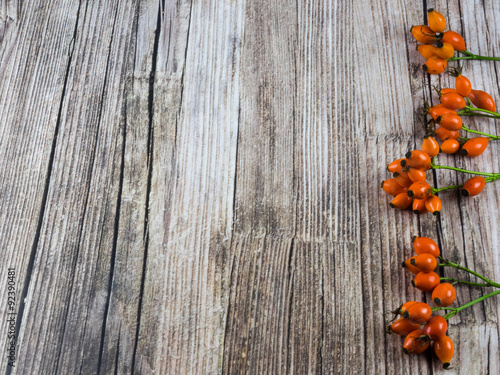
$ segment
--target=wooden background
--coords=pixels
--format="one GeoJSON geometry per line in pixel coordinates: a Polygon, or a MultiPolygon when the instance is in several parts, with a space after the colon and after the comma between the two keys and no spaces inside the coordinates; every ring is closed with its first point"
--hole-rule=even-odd
{"type": "MultiPolygon", "coordinates": [[[[410,286],[410,277],[398,265],[411,254],[410,237],[418,233],[438,239],[445,256],[499,281],[500,182],[478,197],[466,200],[453,191],[442,194],[444,208],[440,218],[390,210],[388,196],[379,188],[387,163],[420,144],[424,129],[417,112],[424,100],[436,102],[430,84],[449,86],[449,77],[425,77],[409,28],[424,21],[425,8],[434,7],[448,17],[450,28],[464,34],[470,52],[500,56],[500,4],[496,1],[388,2],[384,1],[180,0],[105,0],[0,1],[0,281],[6,286],[8,266],[17,270],[17,367],[8,367],[6,350],[0,357],[1,370],[9,374],[277,374],[350,373],[389,374],[444,373],[434,356],[403,356],[400,338],[383,333],[390,310],[409,298],[424,298],[410,286]]],[[[452,319],[449,334],[456,343],[456,356],[449,374],[495,374],[500,370],[498,298],[477,305],[452,319]]],[[[468,62],[463,69],[474,85],[500,99],[497,63],[468,62]]],[[[439,156],[439,163],[500,172],[500,147],[493,143],[484,155],[472,160],[439,156]]],[[[7,343],[7,292],[0,286],[0,341],[7,343]]],[[[455,172],[439,171],[432,176],[435,186],[459,183],[465,179],[455,172]]],[[[483,294],[481,290],[459,287],[458,302],[462,304],[483,294]]],[[[471,121],[470,126],[497,133],[494,120],[471,121]]]]}

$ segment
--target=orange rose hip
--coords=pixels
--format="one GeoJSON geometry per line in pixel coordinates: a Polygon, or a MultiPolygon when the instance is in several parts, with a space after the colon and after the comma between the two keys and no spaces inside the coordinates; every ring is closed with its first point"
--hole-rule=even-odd
{"type": "Polygon", "coordinates": [[[412,243],[416,254],[428,253],[431,254],[435,257],[439,257],[440,253],[439,247],[438,246],[435,241],[427,237],[420,237],[414,236],[412,239],[412,243]]]}
{"type": "Polygon", "coordinates": [[[423,66],[423,70],[428,73],[431,74],[435,75],[443,73],[446,69],[447,65],[447,60],[441,59],[442,58],[435,56],[433,56],[429,58],[423,66]]]}
{"type": "Polygon", "coordinates": [[[440,282],[440,278],[438,274],[434,272],[419,272],[412,281],[412,285],[418,289],[425,292],[431,292],[440,282]]]}
{"type": "Polygon", "coordinates": [[[430,158],[437,156],[439,153],[439,145],[435,138],[431,136],[427,135],[426,137],[425,135],[422,145],[422,150],[429,155],[430,158]]]}
{"type": "Polygon", "coordinates": [[[440,198],[436,195],[429,195],[425,200],[425,204],[427,211],[433,214],[434,215],[438,215],[442,208],[442,202],[440,198]]]}
{"type": "Polygon", "coordinates": [[[404,311],[403,316],[406,319],[408,319],[414,323],[418,323],[421,324],[427,322],[430,318],[432,314],[432,310],[428,304],[421,302],[417,302],[412,304],[407,307],[406,311],[404,311]]]}
{"type": "Polygon", "coordinates": [[[413,150],[406,153],[406,159],[401,162],[403,167],[408,165],[414,168],[422,169],[426,170],[430,169],[431,163],[431,159],[428,154],[423,151],[417,150],[413,150]]]}
{"type": "Polygon", "coordinates": [[[484,177],[479,176],[475,176],[466,181],[461,190],[462,195],[465,196],[475,196],[481,193],[483,190],[485,186],[486,182],[484,177]]]}
{"type": "Polygon", "coordinates": [[[465,42],[462,36],[459,34],[453,31],[444,31],[441,41],[445,43],[449,43],[453,46],[456,51],[465,51],[466,49],[465,42]]]}
{"type": "Polygon", "coordinates": [[[451,360],[454,354],[454,345],[452,340],[448,336],[444,335],[434,342],[433,350],[436,355],[441,361],[444,369],[447,369],[450,365],[451,360]]]}
{"type": "Polygon", "coordinates": [[[440,33],[444,31],[446,27],[446,20],[444,16],[442,14],[431,8],[427,10],[428,18],[428,24],[431,30],[436,33],[440,33]]]}
{"type": "Polygon", "coordinates": [[[387,327],[387,331],[386,332],[390,334],[394,333],[401,336],[405,336],[414,331],[420,329],[420,324],[410,322],[409,320],[402,318],[400,318],[387,327]]]}
{"type": "Polygon", "coordinates": [[[425,335],[423,329],[419,329],[414,331],[407,335],[404,341],[403,348],[403,352],[406,354],[419,354],[425,351],[430,345],[430,341],[429,337],[425,335]]]}
{"type": "Polygon", "coordinates": [[[483,137],[475,137],[470,139],[463,145],[461,151],[460,149],[460,154],[469,157],[476,157],[482,154],[487,147],[489,142],[489,138],[483,137]]]}
{"type": "Polygon", "coordinates": [[[389,205],[393,208],[403,209],[401,210],[406,209],[410,207],[412,203],[412,198],[407,195],[407,193],[401,193],[394,197],[394,198],[389,205]]]}
{"type": "Polygon", "coordinates": [[[432,299],[435,304],[440,307],[446,307],[452,305],[456,298],[456,291],[453,285],[449,283],[441,283],[435,287],[432,293],[432,299]]]}
{"type": "Polygon", "coordinates": [[[410,31],[413,36],[419,43],[428,44],[435,42],[437,38],[435,34],[429,26],[425,25],[417,25],[411,27],[410,31]]]}
{"type": "Polygon", "coordinates": [[[407,194],[410,197],[416,199],[424,199],[430,195],[431,193],[431,189],[430,185],[426,182],[414,182],[409,188],[407,194]]]}
{"type": "Polygon", "coordinates": [[[414,266],[423,272],[430,272],[434,271],[437,266],[437,261],[435,257],[431,254],[427,253],[423,253],[411,258],[410,259],[410,264],[414,266]]]}

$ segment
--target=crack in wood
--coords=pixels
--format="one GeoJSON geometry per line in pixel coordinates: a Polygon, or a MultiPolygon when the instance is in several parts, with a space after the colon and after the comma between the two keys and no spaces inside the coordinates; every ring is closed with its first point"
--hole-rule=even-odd
{"type": "MultiPolygon", "coordinates": [[[[15,337],[18,338],[23,319],[24,313],[25,303],[31,280],[34,263],[40,237],[42,225],[47,207],[47,198],[51,179],[55,153],[61,121],[64,100],[66,99],[66,91],[73,55],[74,46],[73,42],[70,42],[69,54],[65,73],[61,96],[51,149],[50,153],[43,194],[38,217],[38,222],[31,250],[23,288],[20,301],[21,301],[17,317],[15,333],[15,337]]],[[[81,4],[81,0],[80,0],[77,13],[73,34],[72,41],[76,39],[79,20],[79,13],[81,4]]],[[[10,375],[14,367],[8,366],[6,368],[6,375],[10,375]]]]}

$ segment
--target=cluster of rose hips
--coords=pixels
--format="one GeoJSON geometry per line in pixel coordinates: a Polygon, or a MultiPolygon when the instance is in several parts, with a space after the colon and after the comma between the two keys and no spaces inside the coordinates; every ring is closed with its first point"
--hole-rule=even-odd
{"type": "MultiPolygon", "coordinates": [[[[418,150],[414,150],[407,153],[404,158],[395,160],[389,164],[387,168],[389,172],[393,173],[393,177],[382,182],[381,186],[384,191],[395,198],[390,202],[390,207],[404,210],[410,208],[416,214],[425,214],[429,212],[435,215],[439,214],[442,208],[442,200],[435,194],[438,189],[433,189],[427,181],[426,171],[432,168],[437,168],[431,164],[431,157],[436,156],[429,149],[437,149],[439,153],[439,146],[436,140],[431,137],[424,138],[422,148],[425,151],[418,150]]],[[[483,190],[487,181],[484,176],[474,176],[466,181],[461,187],[460,185],[462,195],[471,197],[480,194],[483,190]]]]}
{"type": "Polygon", "coordinates": [[[446,88],[439,90],[440,104],[435,105],[425,110],[432,117],[432,121],[438,126],[435,131],[436,137],[442,141],[442,143],[439,150],[446,154],[454,154],[460,151],[461,156],[474,157],[481,155],[487,147],[489,142],[490,138],[497,139],[499,137],[488,134],[474,131],[464,127],[463,122],[462,115],[484,115],[484,112],[477,112],[478,109],[487,111],[487,113],[495,113],[496,107],[494,99],[486,92],[479,90],[473,90],[470,82],[468,78],[462,75],[460,71],[456,70],[453,74],[456,74],[455,83],[455,89],[451,88],[446,88]],[[474,137],[469,139],[460,137],[459,131],[463,129],[475,133],[488,135],[488,137],[482,136],[474,137]],[[468,106],[466,100],[469,100],[476,107],[468,106]]]}
{"type": "Polygon", "coordinates": [[[438,264],[438,259],[440,255],[440,250],[435,241],[427,237],[414,237],[412,240],[414,250],[416,255],[404,261],[401,265],[416,276],[412,281],[412,285],[423,292],[432,292],[432,299],[437,306],[442,307],[450,306],[455,300],[456,296],[455,288],[450,283],[442,283],[439,275],[434,271],[438,264]]]}
{"type": "MultiPolygon", "coordinates": [[[[454,169],[444,166],[435,166],[432,159],[440,153],[449,154],[454,154],[458,152],[463,156],[474,157],[481,155],[487,147],[490,139],[500,139],[500,137],[472,130],[463,126],[461,114],[468,115],[475,114],[478,109],[494,113],[496,106],[492,97],[484,91],[472,90],[470,81],[457,70],[455,85],[455,89],[449,88],[440,90],[440,103],[426,110],[435,124],[439,125],[435,132],[436,137],[443,142],[441,146],[433,135],[427,134],[422,143],[422,150],[414,150],[407,153],[405,158],[397,159],[388,165],[389,172],[393,173],[393,178],[383,181],[382,188],[394,198],[390,204],[392,208],[406,209],[411,207],[414,213],[423,214],[430,212],[436,215],[441,211],[442,203],[439,197],[435,193],[442,189],[433,189],[426,181],[426,171],[432,168],[447,169],[454,169]],[[471,138],[460,137],[459,129],[484,135],[471,138]],[[466,99],[471,101],[476,107],[467,106],[466,99]]],[[[483,174],[490,175],[489,180],[480,175],[470,178],[461,187],[462,196],[475,196],[482,192],[486,183],[500,178],[500,174],[483,174]]],[[[475,172],[460,170],[467,173],[480,174],[475,172]]]]}
{"type": "MultiPolygon", "coordinates": [[[[407,354],[418,354],[424,352],[433,341],[433,351],[443,364],[443,368],[448,368],[454,353],[453,341],[446,335],[448,327],[447,320],[443,317],[438,315],[432,316],[433,310],[426,302],[408,301],[392,312],[401,317],[387,327],[387,333],[394,333],[405,337],[402,350],[407,354]]],[[[432,299],[438,307],[448,307],[456,300],[456,291],[451,283],[441,283],[439,275],[434,271],[438,264],[437,259],[440,255],[439,247],[433,240],[427,237],[413,237],[413,247],[417,255],[403,262],[403,266],[411,272],[416,275],[412,282],[413,286],[425,292],[432,292],[432,299]]]]}
{"type": "Polygon", "coordinates": [[[394,197],[390,205],[392,208],[405,209],[411,207],[415,213],[422,214],[430,212],[436,215],[441,211],[442,203],[439,197],[432,193],[432,188],[426,181],[426,171],[431,168],[431,158],[426,152],[418,150],[414,150],[407,153],[405,158],[395,160],[388,165],[388,171],[393,173],[393,178],[383,181],[382,186],[383,190],[394,197]]]}
{"type": "MultiPolygon", "coordinates": [[[[446,88],[439,91],[440,103],[432,107],[427,107],[425,112],[432,117],[431,124],[423,141],[421,149],[408,152],[405,157],[391,162],[387,167],[394,177],[382,182],[382,189],[394,197],[390,204],[394,208],[405,209],[410,208],[417,214],[431,213],[437,214],[441,211],[442,203],[437,193],[444,190],[460,188],[463,196],[476,196],[484,189],[486,183],[500,179],[500,173],[484,173],[435,164],[434,159],[439,153],[452,154],[459,153],[464,156],[473,157],[481,155],[487,147],[490,140],[500,140],[500,136],[493,135],[470,129],[463,124],[462,117],[474,115],[500,119],[500,114],[495,112],[496,106],[492,96],[482,90],[473,90],[470,80],[461,74],[461,69],[456,69],[450,73],[455,77],[455,88],[446,88]],[[448,186],[435,189],[426,182],[426,172],[430,169],[447,169],[475,175],[462,185],[448,186]],[[460,137],[460,130],[474,134],[473,138],[460,137]],[[436,139],[442,140],[441,146],[436,139]]],[[[402,350],[407,354],[419,354],[431,347],[445,369],[449,367],[454,353],[454,342],[446,335],[448,327],[447,320],[469,306],[500,294],[500,285],[473,271],[441,258],[438,246],[432,239],[425,237],[413,237],[412,242],[416,255],[404,261],[401,265],[415,275],[411,285],[424,292],[432,292],[432,300],[437,307],[430,307],[426,302],[408,301],[392,312],[395,314],[394,322],[387,328],[387,333],[394,333],[405,337],[402,350]],[[450,307],[456,299],[455,283],[461,283],[483,287],[493,287],[497,290],[459,307],[450,307]],[[438,267],[452,267],[465,271],[482,279],[486,283],[478,283],[441,277],[434,271],[438,267]],[[433,311],[450,310],[445,316],[433,315],[433,311]]],[[[432,9],[428,9],[428,25],[412,26],[411,33],[419,44],[416,49],[427,60],[423,67],[426,72],[432,74],[440,74],[446,70],[448,61],[465,59],[470,60],[493,60],[500,61],[500,58],[475,55],[466,50],[465,43],[461,35],[453,31],[445,31],[446,21],[443,15],[432,9]],[[456,50],[465,56],[453,57],[456,50]]]]}
{"type": "Polygon", "coordinates": [[[414,38],[421,44],[416,47],[419,53],[427,60],[423,67],[425,71],[431,74],[439,74],[446,70],[447,66],[447,61],[454,56],[455,51],[466,51],[465,42],[461,35],[453,31],[444,31],[446,27],[446,19],[442,14],[432,9],[428,9],[428,25],[420,25],[411,27],[411,32],[414,38]]]}

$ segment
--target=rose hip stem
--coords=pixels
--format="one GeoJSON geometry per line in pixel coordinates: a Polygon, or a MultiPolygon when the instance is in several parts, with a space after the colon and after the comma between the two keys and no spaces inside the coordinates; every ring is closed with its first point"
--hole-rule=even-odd
{"type": "Polygon", "coordinates": [[[462,127],[462,130],[467,131],[465,132],[470,133],[482,135],[489,138],[491,140],[499,140],[500,138],[500,136],[498,136],[482,132],[470,129],[471,128],[467,128],[464,124],[462,127]]]}
{"type": "Polygon", "coordinates": [[[465,106],[462,110],[458,111],[457,112],[458,115],[463,116],[480,116],[494,118],[500,118],[500,113],[495,112],[480,108],[469,106],[465,106]]]}
{"type": "Polygon", "coordinates": [[[443,307],[438,307],[432,308],[432,311],[446,310],[450,310],[452,311],[448,313],[443,317],[447,320],[449,319],[464,309],[484,300],[493,296],[500,294],[500,290],[497,290],[481,297],[466,304],[457,308],[443,307]]]}
{"type": "Polygon", "coordinates": [[[485,277],[476,272],[465,267],[452,262],[440,257],[437,258],[443,263],[439,263],[438,266],[445,267],[450,267],[465,271],[481,279],[487,283],[488,285],[493,287],[500,288],[500,284],[488,279],[485,277]]]}
{"type": "Polygon", "coordinates": [[[447,282],[451,284],[465,284],[473,286],[486,287],[491,287],[493,286],[487,283],[479,283],[471,282],[463,280],[456,279],[452,278],[441,277],[440,280],[442,282],[447,282]]]}
{"type": "Polygon", "coordinates": [[[485,60],[496,61],[500,61],[500,57],[493,57],[477,55],[472,53],[468,51],[458,51],[460,52],[466,55],[467,56],[463,56],[453,57],[447,60],[449,61],[464,60],[485,60]]]}
{"type": "Polygon", "coordinates": [[[500,178],[500,173],[496,173],[480,172],[467,170],[459,168],[441,165],[437,165],[433,163],[432,162],[431,167],[431,168],[436,169],[445,169],[457,171],[470,174],[485,176],[492,177],[500,178]]]}

